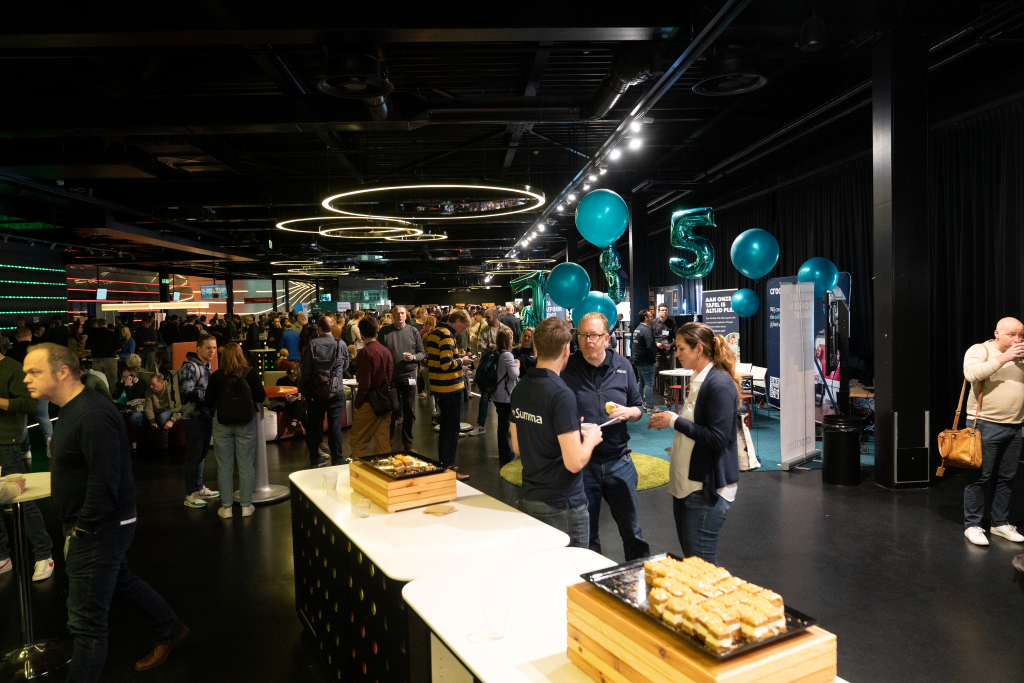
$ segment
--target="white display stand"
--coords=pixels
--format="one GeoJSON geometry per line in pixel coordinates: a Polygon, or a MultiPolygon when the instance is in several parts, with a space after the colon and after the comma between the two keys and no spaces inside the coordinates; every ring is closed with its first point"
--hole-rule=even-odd
{"type": "Polygon", "coordinates": [[[815,364],[814,347],[814,283],[781,283],[780,302],[780,363],[781,409],[780,419],[781,461],[783,470],[789,470],[801,464],[820,457],[821,453],[815,446],[814,393],[815,364]]]}

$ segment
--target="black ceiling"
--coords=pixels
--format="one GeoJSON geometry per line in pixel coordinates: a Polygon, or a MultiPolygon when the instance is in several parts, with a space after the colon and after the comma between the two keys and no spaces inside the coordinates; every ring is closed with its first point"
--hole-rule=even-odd
{"type": "MultiPolygon", "coordinates": [[[[536,213],[424,226],[448,234],[447,241],[418,244],[316,240],[274,229],[279,221],[327,214],[319,204],[328,195],[371,184],[469,180],[532,186],[555,198],[726,2],[675,3],[667,13],[655,6],[615,11],[615,26],[601,26],[601,9],[573,3],[541,18],[488,9],[443,13],[389,4],[387,13],[333,4],[234,8],[228,2],[169,5],[160,16],[140,14],[138,4],[101,10],[81,3],[69,11],[25,3],[4,18],[0,42],[0,232],[68,245],[69,262],[161,264],[197,272],[269,273],[269,261],[315,256],[330,263],[345,261],[360,253],[378,253],[389,259],[373,268],[397,277],[429,276],[435,285],[476,283],[482,260],[505,254],[537,219],[536,213]],[[316,88],[326,74],[328,52],[356,51],[378,50],[392,86],[386,119],[361,100],[330,97],[316,88]],[[609,110],[594,112],[610,74],[636,65],[639,53],[650,78],[630,86],[609,110]]],[[[926,35],[933,49],[932,96],[935,109],[953,116],[997,89],[1019,92],[1024,3],[946,2],[878,8],[874,3],[758,0],[748,3],[708,50],[646,113],[641,147],[610,163],[598,183],[657,211],[740,193],[780,168],[823,162],[840,151],[870,145],[870,56],[873,45],[899,24],[926,35]],[[693,93],[704,59],[727,54],[741,57],[769,80],[766,87],[744,94],[713,98],[693,93]],[[828,47],[816,53],[799,51],[801,25],[816,11],[825,19],[828,47]]],[[[571,207],[529,246],[530,256],[555,255],[571,232],[571,207]]]]}

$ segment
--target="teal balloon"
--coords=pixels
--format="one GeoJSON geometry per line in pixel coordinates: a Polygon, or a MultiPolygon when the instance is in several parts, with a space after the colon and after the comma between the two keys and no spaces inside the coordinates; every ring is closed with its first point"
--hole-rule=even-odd
{"type": "Polygon", "coordinates": [[[769,233],[760,229],[750,229],[737,236],[732,245],[730,253],[732,262],[738,271],[749,278],[757,280],[768,274],[776,266],[779,256],[779,245],[775,238],[769,233]]]}
{"type": "Polygon", "coordinates": [[[617,310],[615,304],[608,295],[602,292],[592,291],[588,293],[583,302],[572,310],[572,315],[574,324],[578,324],[582,317],[588,313],[593,312],[603,313],[608,321],[609,327],[613,326],[617,320],[617,310]]]}
{"type": "Polygon", "coordinates": [[[599,260],[599,264],[605,275],[608,286],[608,294],[614,303],[619,304],[625,299],[626,289],[625,283],[619,272],[622,268],[621,261],[617,252],[614,247],[607,247],[601,253],[599,260]]]}
{"type": "Polygon", "coordinates": [[[804,262],[798,272],[798,282],[814,282],[815,298],[822,298],[825,292],[833,290],[838,285],[838,269],[831,261],[823,257],[814,257],[804,262]]]}
{"type": "Polygon", "coordinates": [[[751,316],[759,309],[759,298],[755,292],[749,289],[745,288],[736,291],[733,295],[731,301],[732,310],[742,318],[746,318],[751,316]]]}
{"type": "Polygon", "coordinates": [[[703,226],[715,227],[714,212],[710,206],[701,208],[690,209],[674,213],[671,220],[670,239],[671,246],[691,252],[694,256],[693,260],[675,257],[669,259],[669,266],[673,273],[689,279],[699,279],[705,277],[713,267],[715,259],[715,251],[710,241],[703,237],[693,233],[693,228],[703,226]]]}
{"type": "Polygon", "coordinates": [[[616,193],[605,189],[599,189],[590,192],[581,199],[577,207],[575,218],[577,227],[581,235],[593,245],[603,249],[615,243],[624,232],[628,224],[629,212],[626,202],[616,193]]]}
{"type": "Polygon", "coordinates": [[[590,290],[591,286],[590,278],[585,269],[575,263],[566,262],[558,265],[550,273],[547,278],[547,293],[556,304],[567,309],[574,309],[583,302],[590,290]]]}

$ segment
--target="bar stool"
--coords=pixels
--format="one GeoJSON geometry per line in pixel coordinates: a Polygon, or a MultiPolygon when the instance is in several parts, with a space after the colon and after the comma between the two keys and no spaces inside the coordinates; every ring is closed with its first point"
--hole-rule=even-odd
{"type": "Polygon", "coordinates": [[[679,400],[683,393],[683,385],[669,385],[670,399],[670,403],[674,394],[675,399],[675,412],[678,416],[679,412],[679,400]]]}
{"type": "Polygon", "coordinates": [[[741,394],[741,399],[746,407],[748,428],[752,430],[752,405],[751,403],[753,396],[752,394],[741,394]]]}

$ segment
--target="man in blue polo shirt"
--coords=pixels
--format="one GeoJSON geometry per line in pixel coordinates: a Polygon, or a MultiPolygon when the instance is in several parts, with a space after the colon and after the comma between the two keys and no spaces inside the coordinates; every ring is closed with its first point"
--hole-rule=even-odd
{"type": "Polygon", "coordinates": [[[519,507],[523,512],[568,534],[570,538],[570,547],[588,547],[590,534],[587,499],[584,493],[582,472],[595,448],[602,440],[601,430],[596,427],[584,430],[581,443],[580,417],[575,396],[559,376],[568,361],[572,328],[566,321],[556,318],[548,318],[537,325],[534,339],[537,367],[528,371],[526,378],[517,385],[511,397],[511,434],[514,451],[522,458],[523,484],[519,492],[519,507]]]}
{"type": "Polygon", "coordinates": [[[578,408],[585,422],[601,424],[615,418],[620,421],[602,429],[604,441],[593,451],[591,459],[582,472],[590,519],[589,549],[601,553],[601,546],[598,531],[602,495],[607,502],[622,539],[626,561],[650,556],[650,548],[643,538],[639,523],[636,498],[637,472],[628,451],[629,436],[626,423],[638,421],[642,414],[642,401],[629,361],[608,348],[609,334],[608,322],[603,314],[595,312],[584,315],[576,326],[580,349],[571,355],[561,377],[575,396],[578,408]]]}

